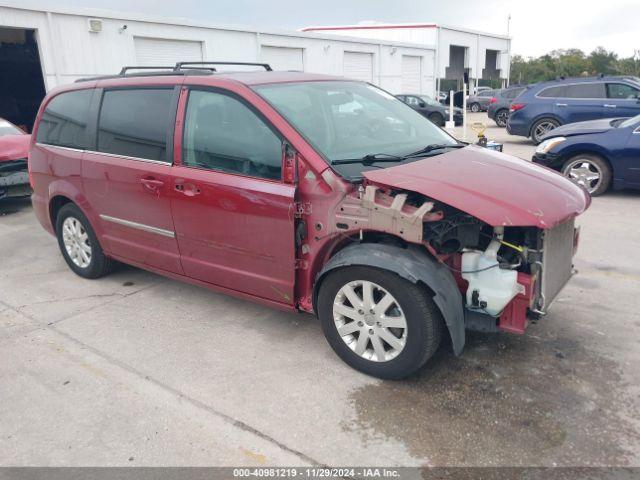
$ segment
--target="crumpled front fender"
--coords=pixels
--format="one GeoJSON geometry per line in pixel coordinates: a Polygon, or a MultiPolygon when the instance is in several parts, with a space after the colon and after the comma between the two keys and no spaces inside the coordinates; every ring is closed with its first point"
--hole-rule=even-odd
{"type": "Polygon", "coordinates": [[[428,286],[434,293],[434,301],[440,310],[447,326],[452,340],[454,353],[458,355],[462,352],[465,342],[465,331],[463,301],[462,296],[451,272],[443,265],[432,258],[420,246],[410,246],[406,249],[390,245],[371,243],[357,243],[349,246],[340,251],[330,259],[318,275],[314,284],[313,303],[314,311],[317,311],[316,305],[319,288],[325,275],[335,269],[354,265],[369,266],[394,272],[413,283],[421,282],[428,286]]]}

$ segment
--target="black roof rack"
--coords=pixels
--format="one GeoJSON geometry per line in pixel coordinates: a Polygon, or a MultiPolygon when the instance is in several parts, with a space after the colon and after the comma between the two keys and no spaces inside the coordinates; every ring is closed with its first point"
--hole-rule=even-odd
{"type": "Polygon", "coordinates": [[[112,79],[126,77],[157,76],[180,75],[195,75],[212,74],[218,72],[214,65],[254,66],[263,68],[267,71],[272,71],[271,65],[264,63],[240,62],[223,62],[179,62],[172,66],[124,66],[118,74],[83,78],[76,80],[76,83],[94,80],[112,79]],[[139,72],[132,73],[133,69],[139,72]]]}
{"type": "MultiPolygon", "coordinates": [[[[182,70],[186,66],[190,66],[197,65],[195,66],[214,65],[224,65],[247,66],[255,66],[264,68],[267,71],[273,71],[270,65],[266,63],[240,62],[228,62],[224,61],[218,62],[212,61],[214,62],[205,61],[207,62],[178,62],[173,69],[177,71],[182,70]]],[[[216,71],[214,67],[212,71],[216,71]]]]}
{"type": "Polygon", "coordinates": [[[121,70],[118,75],[121,76],[125,76],[129,70],[167,70],[171,71],[175,67],[169,66],[124,66],[121,70]]]}

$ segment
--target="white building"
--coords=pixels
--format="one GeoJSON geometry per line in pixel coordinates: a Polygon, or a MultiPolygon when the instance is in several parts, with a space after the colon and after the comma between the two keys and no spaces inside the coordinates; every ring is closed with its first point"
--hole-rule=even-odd
{"type": "Polygon", "coordinates": [[[275,70],[296,70],[345,76],[372,82],[393,93],[399,93],[404,89],[433,94],[435,90],[435,47],[425,42],[415,43],[398,40],[353,38],[322,33],[261,30],[232,26],[220,26],[178,18],[166,18],[92,9],[58,8],[44,2],[32,5],[24,1],[4,1],[0,6],[0,117],[4,116],[15,123],[30,127],[46,90],[85,77],[117,73],[125,65],[153,65],[172,66],[178,61],[214,61],[268,62],[275,70]]]}
{"type": "MultiPolygon", "coordinates": [[[[511,41],[509,37],[429,23],[386,24],[382,23],[362,23],[357,25],[335,26],[307,27],[301,30],[307,32],[318,32],[373,39],[380,41],[399,41],[436,47],[436,75],[439,91],[441,83],[443,89],[456,88],[467,71],[472,87],[479,85],[506,86],[509,77],[511,41]]],[[[405,62],[404,68],[408,70],[415,68],[410,62],[405,62]]]]}

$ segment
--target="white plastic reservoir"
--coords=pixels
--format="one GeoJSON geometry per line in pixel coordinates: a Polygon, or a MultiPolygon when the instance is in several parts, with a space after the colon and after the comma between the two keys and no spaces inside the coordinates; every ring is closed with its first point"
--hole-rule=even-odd
{"type": "MultiPolygon", "coordinates": [[[[485,251],[470,251],[462,253],[462,277],[470,283],[466,295],[467,307],[481,310],[493,316],[499,315],[509,302],[518,294],[521,289],[517,282],[517,271],[513,270],[502,269],[498,266],[497,253],[501,243],[494,239],[485,251]],[[483,307],[473,304],[474,291],[478,292],[478,303],[487,305],[483,307]]],[[[496,232],[501,239],[501,232],[496,228],[496,232]]]]}

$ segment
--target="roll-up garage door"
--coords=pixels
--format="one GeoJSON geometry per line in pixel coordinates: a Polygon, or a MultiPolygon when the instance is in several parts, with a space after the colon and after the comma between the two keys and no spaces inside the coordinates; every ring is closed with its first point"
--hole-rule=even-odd
{"type": "Polygon", "coordinates": [[[197,41],[172,40],[166,39],[135,37],[134,42],[137,65],[144,66],[170,66],[181,61],[203,61],[202,48],[202,43],[197,41]]]}
{"type": "Polygon", "coordinates": [[[402,60],[401,72],[402,78],[402,93],[412,93],[417,94],[422,93],[421,84],[421,57],[417,56],[403,55],[402,60]]]}
{"type": "Polygon", "coordinates": [[[344,76],[348,78],[353,79],[370,82],[373,82],[373,54],[369,53],[355,52],[348,52],[344,52],[343,68],[344,76]]]}
{"type": "Polygon", "coordinates": [[[299,48],[268,46],[261,46],[261,61],[270,65],[275,70],[285,71],[289,70],[300,71],[304,71],[303,56],[303,49],[299,48]]]}

